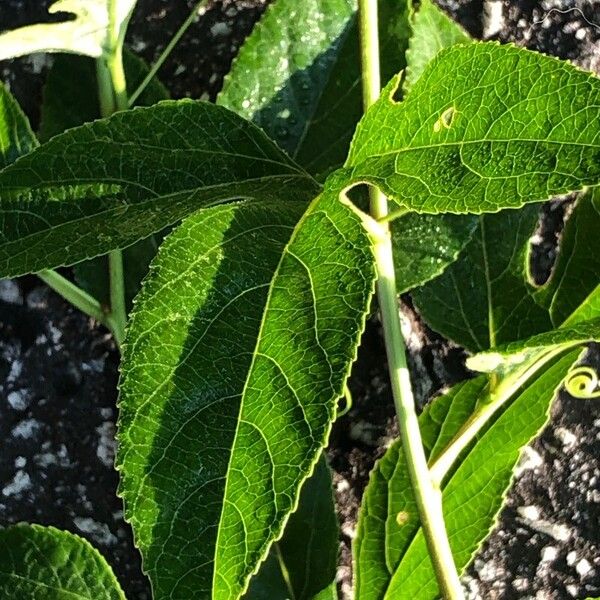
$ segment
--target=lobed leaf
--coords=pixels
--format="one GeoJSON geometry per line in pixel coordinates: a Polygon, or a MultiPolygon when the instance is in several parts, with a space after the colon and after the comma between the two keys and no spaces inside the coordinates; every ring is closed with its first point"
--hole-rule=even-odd
{"type": "Polygon", "coordinates": [[[270,141],[259,129],[227,110],[207,103],[182,100],[163,102],[155,106],[115,114],[110,118],[70,130],[54,138],[0,173],[0,275],[6,277],[74,263],[127,246],[173,224],[198,209],[239,198],[268,200],[307,201],[319,190],[317,184],[270,141]]]}
{"type": "Polygon", "coordinates": [[[600,123],[597,117],[600,98],[600,79],[564,62],[526,50],[489,43],[480,43],[443,49],[429,65],[402,103],[393,99],[400,80],[394,79],[361,121],[353,140],[345,174],[348,183],[368,182],[377,186],[400,206],[419,212],[486,213],[522,205],[598,184],[600,177],[600,123]]]}
{"type": "Polygon", "coordinates": [[[122,475],[120,492],[157,599],[197,595],[219,599],[239,597],[273,541],[281,535],[289,513],[295,508],[299,487],[308,476],[326,441],[332,419],[362,331],[375,276],[369,241],[357,213],[331,192],[319,196],[298,222],[301,207],[270,202],[232,204],[204,210],[186,219],[164,242],[137,301],[124,350],[120,405],[118,465],[122,475]]]}
{"type": "Polygon", "coordinates": [[[73,534],[50,527],[44,527],[37,525],[19,524],[0,530],[0,596],[4,598],[17,598],[43,600],[61,599],[96,600],[125,600],[125,596],[110,567],[100,553],[85,540],[73,534]]]}
{"type": "MultiPolygon", "coordinates": [[[[546,370],[541,376],[531,383],[477,439],[443,487],[444,514],[451,547],[457,567],[461,571],[466,568],[474,553],[493,527],[505,493],[509,485],[522,448],[540,431],[547,421],[550,405],[561,383],[580,352],[572,351],[546,370]]],[[[365,493],[355,550],[355,564],[357,575],[357,600],[384,599],[411,597],[425,600],[437,598],[439,591],[422,532],[419,528],[416,504],[409,487],[406,463],[398,440],[377,464],[365,493]]],[[[435,400],[420,418],[425,443],[431,460],[439,454],[468,417],[485,388],[485,377],[481,377],[455,386],[448,395],[435,400]]]]}
{"type": "Polygon", "coordinates": [[[68,13],[74,18],[59,22],[33,24],[0,34],[0,61],[38,52],[63,52],[79,54],[97,58],[103,56],[109,44],[108,39],[112,28],[121,39],[124,34],[136,0],[55,0],[48,9],[49,14],[68,13]]]}

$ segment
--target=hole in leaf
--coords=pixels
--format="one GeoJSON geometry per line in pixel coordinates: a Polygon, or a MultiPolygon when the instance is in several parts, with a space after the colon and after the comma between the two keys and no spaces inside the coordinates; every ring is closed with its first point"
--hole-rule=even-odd
{"type": "Polygon", "coordinates": [[[433,129],[435,133],[439,133],[443,129],[449,129],[451,126],[455,117],[457,111],[453,106],[446,108],[434,124],[433,129]]]}

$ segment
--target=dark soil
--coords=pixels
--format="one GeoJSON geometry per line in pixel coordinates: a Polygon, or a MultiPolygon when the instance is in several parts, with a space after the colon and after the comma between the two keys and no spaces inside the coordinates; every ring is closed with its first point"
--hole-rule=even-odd
{"type": "MultiPolygon", "coordinates": [[[[118,356],[106,331],[69,307],[32,277],[0,285],[0,526],[22,520],[58,526],[85,536],[109,559],[131,600],[149,598],[149,586],[140,569],[140,559],[116,494],[117,476],[112,468],[118,356]]],[[[534,599],[584,598],[600,594],[600,403],[578,401],[563,394],[554,406],[552,423],[526,452],[498,524],[464,579],[471,598],[534,599]]],[[[379,326],[375,318],[368,325],[350,383],[354,403],[352,409],[334,425],[329,452],[341,526],[341,564],[338,576],[343,597],[351,598],[350,544],[355,535],[357,510],[371,467],[397,434],[379,326]]],[[[571,60],[586,68],[600,70],[600,2],[443,0],[439,2],[474,35],[521,45],[571,60]]],[[[159,73],[174,97],[214,98],[238,48],[265,6],[262,0],[225,0],[213,3],[195,23],[159,73]]],[[[469,375],[464,368],[464,353],[429,330],[412,309],[409,297],[404,297],[402,307],[417,399],[421,406],[434,394],[469,375]]],[[[179,0],[140,0],[128,35],[131,48],[152,63],[195,2],[179,0]]],[[[38,122],[42,83],[49,59],[38,56],[0,64],[0,72],[34,124],[38,122]]],[[[534,242],[533,271],[540,283],[549,275],[564,217],[563,201],[546,205],[534,242]]],[[[42,17],[50,0],[3,0],[0,4],[0,28],[13,27],[42,17]]],[[[588,359],[598,366],[600,352],[593,351],[588,359]]]]}

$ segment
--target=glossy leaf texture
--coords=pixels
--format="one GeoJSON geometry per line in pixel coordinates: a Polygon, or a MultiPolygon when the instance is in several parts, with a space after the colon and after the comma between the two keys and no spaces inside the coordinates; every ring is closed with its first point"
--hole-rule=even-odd
{"type": "MultiPolygon", "coordinates": [[[[43,95],[42,113],[39,138],[43,142],[69,129],[97,119],[100,115],[95,62],[90,58],[71,55],[60,55],[55,58],[46,80],[43,95]]],[[[141,281],[148,271],[150,261],[155,255],[162,238],[160,232],[127,248],[123,251],[125,292],[128,308],[139,289],[141,281]]],[[[78,285],[93,296],[105,306],[110,306],[109,270],[107,257],[103,256],[74,265],[74,276],[78,285]]],[[[125,49],[123,56],[128,92],[133,92],[148,73],[148,66],[139,58],[125,49]]],[[[148,106],[169,98],[168,92],[155,77],[139,97],[136,104],[140,106],[148,106]]]]}
{"type": "Polygon", "coordinates": [[[227,110],[207,103],[183,100],[166,101],[154,106],[116,114],[110,118],[72,129],[52,139],[0,173],[0,276],[13,276],[74,263],[106,253],[114,248],[124,248],[176,222],[198,209],[239,198],[269,200],[308,201],[318,192],[319,186],[256,127],[227,110]]]}
{"type": "Polygon", "coordinates": [[[454,21],[431,0],[421,0],[420,4],[411,21],[412,33],[407,51],[407,68],[403,87],[406,93],[421,76],[426,66],[440,51],[453,45],[470,43],[472,39],[469,35],[459,24],[454,21]]]}
{"type": "MultiPolygon", "coordinates": [[[[477,224],[477,220],[475,216],[439,215],[429,215],[409,212],[391,222],[391,226],[398,293],[406,292],[440,275],[449,264],[453,263],[469,240],[477,224]]],[[[423,0],[413,13],[410,22],[412,33],[406,53],[407,74],[403,82],[403,90],[405,94],[422,74],[428,62],[434,58],[438,52],[457,43],[468,43],[472,40],[465,31],[432,2],[428,0],[423,0]]]]}
{"type": "MultiPolygon", "coordinates": [[[[359,44],[356,20],[356,0],[275,0],[267,9],[261,20],[247,39],[225,80],[224,87],[218,98],[218,103],[257,123],[284,149],[311,173],[325,173],[343,164],[353,132],[362,114],[359,44]]],[[[406,66],[404,54],[408,43],[408,3],[404,0],[379,0],[383,76],[385,80],[406,66]]]]}
{"type": "Polygon", "coordinates": [[[335,583],[338,549],[338,526],[333,496],[331,473],[323,455],[318,462],[313,473],[303,485],[297,510],[291,514],[285,528],[283,537],[273,545],[266,561],[261,565],[259,573],[252,578],[248,592],[244,597],[248,600],[286,600],[291,597],[297,600],[312,600],[331,593],[336,594],[335,583]]]}
{"type": "Polygon", "coordinates": [[[260,126],[285,150],[293,156],[301,145],[313,118],[321,95],[339,55],[349,28],[354,20],[356,0],[308,0],[301,2],[290,0],[276,0],[269,7],[244,44],[227,78],[217,101],[260,126]]]}
{"type": "Polygon", "coordinates": [[[473,370],[483,372],[491,372],[495,371],[504,372],[508,368],[521,364],[531,357],[544,351],[558,349],[566,349],[579,345],[600,341],[600,317],[587,321],[583,321],[570,326],[554,329],[531,337],[527,339],[514,342],[475,355],[467,359],[467,367],[473,370]]]}
{"type": "MultiPolygon", "coordinates": [[[[317,0],[301,3],[290,0],[276,0],[269,7],[243,46],[218,98],[218,103],[257,123],[310,172],[320,177],[344,162],[352,135],[362,113],[359,42],[354,1],[328,2],[317,0]]],[[[468,240],[476,222],[473,218],[449,216],[430,217],[408,214],[393,223],[395,255],[401,291],[408,290],[440,274],[449,263],[453,262],[468,240]],[[438,242],[434,247],[430,241],[434,235],[438,242]]],[[[382,0],[379,4],[382,69],[382,76],[385,81],[406,66],[405,53],[411,28],[409,18],[411,2],[382,0]]],[[[414,65],[409,65],[414,79],[419,76],[426,63],[443,45],[458,41],[444,32],[460,29],[453,21],[433,5],[423,4],[413,21],[418,46],[413,53],[414,65]],[[437,44],[424,44],[425,39],[438,40],[437,44]],[[420,10],[427,12],[421,19],[420,10]]]]}
{"type": "Polygon", "coordinates": [[[193,596],[218,600],[239,597],[296,505],[300,485],[306,479],[327,440],[330,425],[363,328],[375,278],[369,239],[355,210],[328,192],[318,197],[301,217],[301,207],[276,203],[237,203],[205,210],[190,217],[164,241],[136,302],[124,350],[120,404],[118,467],[122,473],[120,492],[157,599],[193,596]]]}
{"type": "Polygon", "coordinates": [[[100,553],[85,540],[73,534],[50,527],[44,527],[37,525],[19,524],[0,530],[0,597],[5,598],[47,600],[61,599],[94,600],[125,600],[125,596],[110,567],[100,553]]]}
{"type": "Polygon", "coordinates": [[[346,182],[369,182],[380,187],[399,206],[419,212],[486,213],[522,205],[597,184],[600,180],[600,122],[597,117],[600,98],[600,79],[556,59],[511,46],[501,46],[494,43],[478,43],[449,48],[438,54],[402,102],[394,101],[394,94],[400,80],[394,79],[359,124],[346,165],[346,182]]]}
{"type": "Polygon", "coordinates": [[[527,280],[527,265],[529,253],[529,241],[537,224],[539,207],[534,205],[517,210],[508,210],[480,217],[474,233],[459,259],[438,278],[413,292],[413,299],[423,317],[432,328],[464,347],[472,351],[486,350],[500,344],[524,338],[552,328],[548,312],[537,303],[533,296],[534,289],[527,280]]]}
{"type": "MultiPolygon", "coordinates": [[[[475,441],[443,487],[444,514],[451,547],[458,570],[463,571],[493,526],[522,448],[540,431],[547,421],[551,402],[579,352],[573,351],[549,368],[517,396],[508,407],[475,441]]],[[[386,453],[373,472],[363,501],[355,550],[357,600],[405,598],[434,599],[440,595],[422,532],[419,527],[416,505],[408,484],[407,468],[399,440],[386,453]]],[[[454,387],[448,394],[437,399],[425,410],[420,419],[424,440],[430,459],[434,459],[458,431],[473,409],[477,400],[485,390],[486,378],[480,377],[454,387]]]]}
{"type": "Polygon", "coordinates": [[[27,118],[16,101],[3,84],[0,84],[0,169],[12,163],[19,157],[32,151],[37,145],[37,141],[27,118]]]}
{"type": "Polygon", "coordinates": [[[0,34],[0,60],[41,52],[63,52],[79,54],[97,58],[104,55],[111,27],[119,34],[123,36],[136,0],[55,0],[48,9],[50,14],[69,13],[70,18],[57,22],[32,24],[10,31],[0,34]]]}
{"type": "Polygon", "coordinates": [[[566,321],[570,322],[572,314],[585,302],[586,306],[580,309],[588,311],[587,319],[600,315],[600,300],[594,312],[590,310],[591,306],[589,296],[600,282],[600,256],[597,250],[598,240],[598,232],[600,232],[600,194],[592,189],[579,197],[571,215],[568,219],[560,241],[560,248],[555,268],[549,281],[536,296],[541,303],[548,308],[554,325],[558,326],[566,321]]]}

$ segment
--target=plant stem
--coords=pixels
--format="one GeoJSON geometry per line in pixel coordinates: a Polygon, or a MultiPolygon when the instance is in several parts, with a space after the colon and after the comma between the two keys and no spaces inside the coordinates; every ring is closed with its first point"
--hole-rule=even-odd
{"type": "Polygon", "coordinates": [[[69,280],[53,270],[45,270],[37,274],[47,285],[78,309],[101,323],[114,332],[114,324],[111,317],[108,313],[97,300],[69,280]]]}
{"type": "MultiPolygon", "coordinates": [[[[462,599],[464,594],[454,562],[445,526],[442,507],[442,497],[440,488],[434,485],[429,473],[413,397],[398,309],[392,247],[388,223],[384,220],[388,214],[387,199],[377,188],[370,188],[371,214],[382,226],[385,234],[375,239],[374,252],[378,275],[377,290],[393,395],[405,454],[412,486],[417,502],[422,527],[442,597],[448,600],[462,599]]],[[[363,99],[365,110],[378,98],[380,91],[380,81],[377,0],[359,0],[359,17],[361,45],[363,99]]]]}
{"type": "Polygon", "coordinates": [[[443,480],[459,456],[473,440],[489,420],[515,393],[519,388],[547,363],[558,355],[565,351],[566,347],[559,347],[553,350],[540,352],[523,364],[520,368],[510,375],[492,385],[495,378],[488,384],[489,390],[487,400],[478,406],[475,411],[468,419],[454,438],[430,466],[430,475],[436,485],[441,486],[443,480]]]}
{"type": "MultiPolygon", "coordinates": [[[[111,26],[112,30],[109,34],[111,44],[110,53],[106,56],[100,57],[97,61],[97,71],[98,91],[102,117],[107,117],[120,110],[126,110],[128,106],[126,83],[122,54],[123,42],[118,32],[113,30],[116,22],[112,14],[111,19],[111,26]]],[[[127,317],[125,295],[123,260],[122,250],[118,249],[112,251],[108,254],[110,298],[110,316],[113,324],[112,328],[116,343],[120,346],[124,338],[127,317]]]]}
{"type": "Polygon", "coordinates": [[[207,0],[200,0],[194,7],[190,14],[171,39],[155,63],[139,86],[131,95],[128,102],[129,107],[133,106],[134,104],[160,69],[168,57],[195,19],[198,13],[208,2],[207,0]]]}

